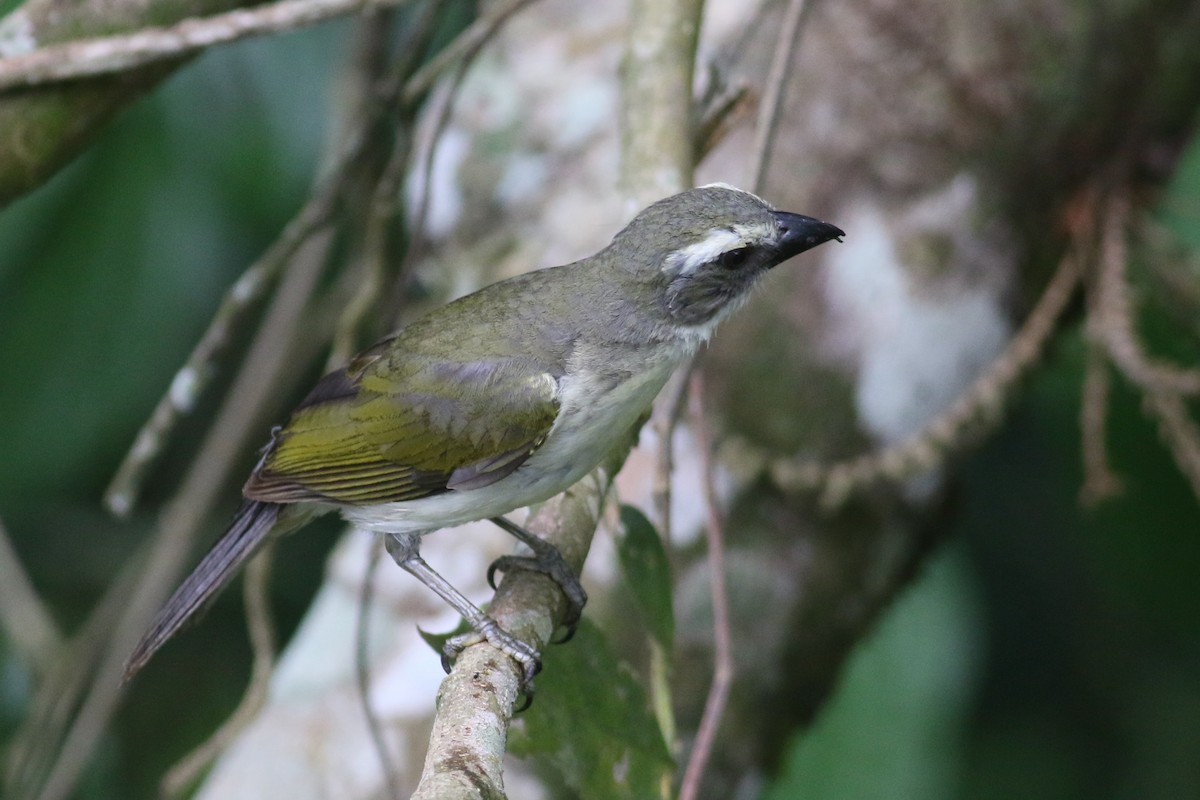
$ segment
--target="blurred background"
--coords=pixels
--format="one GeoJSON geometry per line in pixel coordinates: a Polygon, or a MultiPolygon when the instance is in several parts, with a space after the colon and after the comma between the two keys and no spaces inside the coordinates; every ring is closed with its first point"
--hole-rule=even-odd
{"type": "MultiPolygon", "coordinates": [[[[897,479],[881,480],[830,510],[808,494],[772,484],[769,469],[732,460],[722,474],[739,662],[771,663],[767,675],[740,668],[729,717],[718,736],[709,796],[772,798],[1200,798],[1200,462],[1195,395],[1183,394],[1191,442],[1156,417],[1146,387],[1111,366],[1102,435],[1115,484],[1086,498],[1081,398],[1096,343],[1090,294],[1070,302],[1033,369],[1001,391],[1003,413],[977,437],[897,479]]],[[[1200,363],[1200,55],[1200,15],[1194,3],[1023,0],[997,9],[924,0],[915,11],[869,1],[810,4],[761,194],[778,206],[833,220],[848,236],[814,268],[792,265],[704,355],[714,436],[817,464],[909,440],[991,365],[1040,297],[1077,229],[1071,214],[1097,193],[1129,199],[1127,277],[1137,339],[1152,356],[1191,371],[1200,363]]],[[[16,558],[62,637],[79,632],[158,526],[232,381],[240,354],[225,356],[147,478],[138,507],[123,521],[104,510],[101,497],[124,455],[234,283],[301,207],[329,150],[362,28],[347,19],[218,48],[195,59],[106,124],[76,159],[0,212],[0,516],[16,558]]],[[[410,226],[419,183],[430,191],[423,236],[403,292],[406,313],[499,277],[588,255],[629,217],[617,189],[619,69],[629,16],[624,3],[601,3],[584,19],[558,0],[519,13],[470,67],[421,183],[409,175],[403,213],[410,226]]],[[[230,591],[137,679],[65,796],[86,800],[153,797],[162,774],[225,719],[239,700],[251,664],[239,592],[230,591]]],[[[785,4],[710,1],[700,39],[697,89],[734,99],[696,177],[749,185],[754,113],[785,4]]],[[[677,705],[684,741],[698,716],[710,668],[699,494],[683,475],[676,499],[677,705]]],[[[280,547],[271,594],[285,642],[320,586],[339,527],[331,522],[280,547]]],[[[288,376],[222,482],[220,505],[203,509],[202,542],[219,534],[268,428],[321,372],[328,347],[313,340],[284,365],[288,376]]],[[[0,629],[0,748],[35,741],[47,718],[41,669],[0,629]]],[[[328,269],[306,314],[313,328],[330,331],[359,274],[328,269]]],[[[483,10],[468,2],[448,4],[436,41],[450,41],[483,10]]],[[[647,508],[649,474],[634,455],[621,498],[647,508]]],[[[263,312],[256,307],[233,331],[228,353],[243,353],[263,312]]],[[[391,43],[402,43],[423,12],[415,6],[389,19],[391,43]]],[[[562,779],[546,779],[527,796],[584,796],[562,779]]],[[[385,329],[394,296],[380,303],[357,344],[385,329]]],[[[623,600],[596,600],[598,627],[616,626],[623,600]]],[[[411,130],[420,143],[432,128],[421,105],[411,130]]],[[[696,455],[685,430],[680,472],[696,455]]],[[[591,580],[626,591],[602,569],[591,580]]]]}

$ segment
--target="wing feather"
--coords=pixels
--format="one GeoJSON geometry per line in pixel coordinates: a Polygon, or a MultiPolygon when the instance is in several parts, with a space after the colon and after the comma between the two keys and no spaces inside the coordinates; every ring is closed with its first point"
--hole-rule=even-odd
{"type": "Polygon", "coordinates": [[[491,484],[515,471],[543,443],[558,413],[555,378],[526,359],[504,357],[461,360],[395,355],[395,347],[387,354],[377,350],[323,379],[276,435],[243,491],[248,498],[272,502],[321,501],[357,505],[412,500],[447,491],[466,491],[491,484]]]}

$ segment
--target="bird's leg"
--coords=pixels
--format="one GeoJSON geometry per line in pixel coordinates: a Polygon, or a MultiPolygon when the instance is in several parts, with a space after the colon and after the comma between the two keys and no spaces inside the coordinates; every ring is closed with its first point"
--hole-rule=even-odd
{"type": "Polygon", "coordinates": [[[507,572],[513,569],[524,569],[539,572],[548,576],[559,585],[567,599],[568,606],[563,623],[567,630],[566,635],[556,642],[562,643],[572,639],[587,601],[587,595],[578,578],[555,546],[503,517],[493,517],[491,521],[521,541],[533,551],[533,556],[503,556],[497,559],[489,566],[487,577],[490,587],[496,588],[494,577],[496,571],[507,572]]]}
{"type": "Polygon", "coordinates": [[[446,672],[450,672],[452,662],[467,646],[485,640],[511,657],[521,665],[523,672],[522,692],[531,700],[533,692],[533,677],[541,670],[541,662],[537,650],[503,630],[499,625],[428,565],[419,554],[420,536],[415,534],[387,534],[384,540],[387,551],[400,567],[418,579],[457,611],[467,622],[475,633],[450,637],[443,649],[442,665],[446,672]]]}

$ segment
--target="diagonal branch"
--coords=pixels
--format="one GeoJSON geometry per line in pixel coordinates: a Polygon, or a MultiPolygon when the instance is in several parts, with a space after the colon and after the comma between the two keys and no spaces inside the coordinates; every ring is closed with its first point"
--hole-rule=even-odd
{"type": "Polygon", "coordinates": [[[295,267],[288,272],[258,336],[212,429],[175,497],[163,512],[160,538],[155,542],[138,586],[113,628],[109,647],[91,676],[92,685],[64,740],[54,767],[38,797],[42,800],[59,800],[69,795],[105,729],[122,693],[121,677],[126,658],[169,589],[171,580],[181,569],[207,509],[213,505],[222,488],[228,470],[237,460],[238,452],[279,383],[284,382],[291,342],[325,263],[332,236],[322,232],[297,253],[295,267]]]}
{"type": "Polygon", "coordinates": [[[268,292],[299,249],[320,228],[329,223],[336,206],[337,186],[327,183],[318,190],[283,230],[279,237],[263,255],[243,273],[224,297],[207,330],[171,382],[170,386],[136,436],[134,443],[105,491],[104,501],[109,510],[118,517],[126,517],[135,505],[146,473],[158,457],[179,420],[190,411],[212,377],[214,361],[219,358],[238,323],[268,292]]]}
{"type": "Polygon", "coordinates": [[[17,652],[23,655],[32,671],[42,672],[49,668],[51,657],[62,648],[62,637],[49,611],[42,602],[22,566],[2,521],[0,521],[0,588],[0,627],[17,652]]]}
{"type": "Polygon", "coordinates": [[[1200,501],[1200,428],[1190,414],[1184,401],[1179,395],[1162,392],[1148,392],[1143,400],[1144,408],[1154,416],[1158,423],[1161,438],[1169,448],[1178,468],[1188,481],[1196,498],[1200,501]]]}
{"type": "Polygon", "coordinates": [[[241,9],[205,17],[190,18],[171,26],[143,28],[134,32],[56,44],[0,59],[0,91],[71,79],[88,77],[124,71],[155,62],[187,56],[209,47],[259,35],[292,30],[370,8],[379,8],[404,4],[410,0],[280,0],[251,9],[241,9]]]}
{"type": "Polygon", "coordinates": [[[212,735],[173,766],[160,782],[160,796],[164,798],[180,797],[228,746],[233,739],[251,723],[266,702],[276,659],[276,636],[269,603],[269,584],[275,545],[271,541],[248,565],[243,584],[243,596],[253,656],[250,681],[241,701],[233,712],[212,735]]]}
{"type": "Polygon", "coordinates": [[[460,61],[470,61],[479,50],[513,14],[530,4],[534,0],[505,0],[487,9],[470,25],[425,65],[409,78],[404,88],[404,101],[411,102],[433,86],[434,82],[460,61]]]}
{"type": "Polygon", "coordinates": [[[782,458],[770,462],[769,472],[776,484],[788,492],[821,491],[821,503],[827,507],[838,507],[855,492],[880,480],[900,481],[938,467],[952,450],[962,447],[972,434],[977,436],[981,428],[993,426],[999,419],[1001,407],[1014,386],[1040,359],[1056,326],[1080,284],[1086,267],[1085,236],[1078,236],[1066,254],[1031,312],[1004,352],[941,414],[920,432],[907,441],[834,464],[821,464],[782,458]]]}
{"type": "Polygon", "coordinates": [[[777,129],[782,102],[793,57],[801,35],[807,4],[804,0],[790,0],[780,27],[758,120],[755,129],[755,137],[752,160],[753,170],[752,191],[759,192],[763,190],[777,129]]]}

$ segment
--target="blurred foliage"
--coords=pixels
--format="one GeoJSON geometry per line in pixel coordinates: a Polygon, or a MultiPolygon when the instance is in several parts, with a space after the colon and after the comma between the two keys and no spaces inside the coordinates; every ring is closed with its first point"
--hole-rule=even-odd
{"type": "Polygon", "coordinates": [[[564,797],[641,799],[655,797],[664,778],[670,774],[672,761],[644,691],[629,666],[620,662],[600,631],[585,616],[569,647],[550,647],[544,654],[545,669],[537,676],[538,700],[514,723],[508,746],[512,755],[539,757],[538,768],[548,772],[548,783],[569,788],[564,797]],[[580,690],[584,687],[604,687],[603,691],[580,690]]]}
{"type": "Polygon", "coordinates": [[[1115,391],[1109,429],[1112,459],[1126,490],[1092,510],[1081,509],[1074,498],[1082,479],[1079,454],[1078,395],[1085,353],[1080,338],[1063,341],[1048,370],[1036,380],[1003,433],[966,470],[959,530],[975,551],[985,597],[993,654],[977,711],[965,778],[970,797],[1183,797],[1200,795],[1200,772],[1193,758],[1181,760],[1173,753],[1180,747],[1193,754],[1200,743],[1200,598],[1193,588],[1200,564],[1200,508],[1139,406],[1139,398],[1126,386],[1115,391]],[[1173,710],[1152,727],[1145,722],[1163,711],[1164,703],[1173,710]]]}
{"type": "MultiPolygon", "coordinates": [[[[1129,385],[1115,385],[1107,430],[1110,454],[1125,491],[1093,508],[1082,508],[1077,498],[1083,478],[1080,453],[1079,398],[1086,348],[1079,330],[1065,335],[1014,405],[1004,428],[969,459],[955,484],[950,530],[954,551],[931,564],[851,658],[843,684],[809,736],[797,737],[784,770],[763,798],[970,798],[974,799],[1163,798],[1200,797],[1200,596],[1195,587],[1200,568],[1200,505],[1129,385]]],[[[1156,216],[1178,243],[1191,246],[1190,264],[1200,263],[1200,145],[1199,141],[1186,152],[1156,216]]],[[[1141,330],[1151,351],[1190,365],[1200,363],[1195,329],[1183,336],[1148,293],[1141,293],[1141,330]]]]}
{"type": "Polygon", "coordinates": [[[935,800],[956,797],[955,763],[962,755],[970,704],[982,661],[983,634],[977,596],[959,543],[926,566],[923,578],[901,597],[870,638],[855,650],[837,693],[812,729],[797,736],[778,782],[763,794],[763,800],[816,797],[825,800],[935,800]]]}
{"type": "MultiPolygon", "coordinates": [[[[68,633],[82,619],[150,529],[156,508],[181,475],[225,382],[219,377],[149,483],[144,509],[128,524],[115,521],[100,508],[100,495],[133,437],[210,319],[222,294],[271,241],[305,197],[326,131],[329,85],[344,57],[345,23],[225,48],[201,58],[114,122],[96,146],[45,186],[0,214],[0,438],[6,449],[0,464],[0,513],[34,582],[68,633]]],[[[220,599],[204,621],[216,635],[203,641],[181,636],[140,679],[118,722],[118,736],[109,738],[76,797],[147,798],[164,770],[226,717],[243,688],[250,663],[237,591],[220,599]],[[179,685],[189,686],[189,714],[178,714],[179,685]]],[[[292,580],[275,582],[282,627],[293,626],[319,582],[327,536],[301,536],[282,552],[277,574],[291,574],[292,580]]],[[[9,735],[29,698],[30,680],[14,662],[0,660],[0,731],[9,735]]],[[[214,510],[212,536],[237,499],[236,487],[229,487],[229,508],[214,510]]]]}
{"type": "Polygon", "coordinates": [[[626,584],[648,633],[664,648],[670,649],[674,640],[675,625],[672,605],[670,564],[659,533],[641,511],[629,505],[622,505],[620,512],[624,533],[617,540],[618,558],[626,584]]]}

